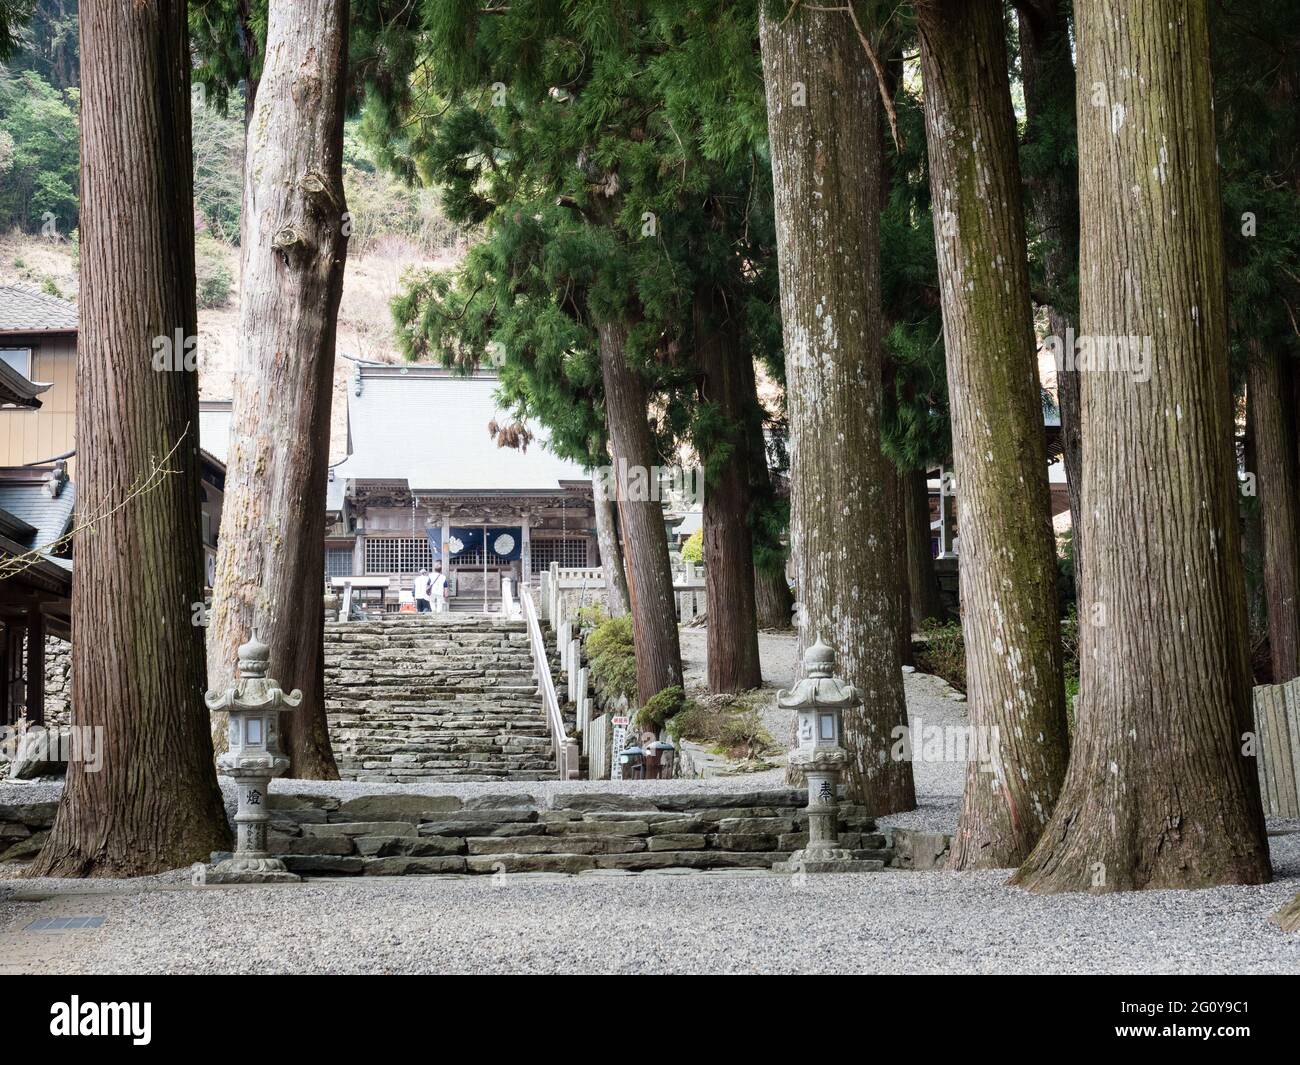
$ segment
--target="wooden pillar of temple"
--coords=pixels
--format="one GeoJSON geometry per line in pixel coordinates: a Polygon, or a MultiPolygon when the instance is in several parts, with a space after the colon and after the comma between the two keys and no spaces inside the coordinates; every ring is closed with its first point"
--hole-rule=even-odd
{"type": "Polygon", "coordinates": [[[525,509],[521,516],[521,576],[520,581],[521,587],[531,581],[531,549],[530,532],[531,516],[529,511],[525,509]]]}
{"type": "Polygon", "coordinates": [[[38,605],[32,609],[27,629],[26,678],[26,696],[27,718],[30,725],[44,724],[45,641],[45,629],[44,618],[38,605]]]}
{"type": "Polygon", "coordinates": [[[3,690],[0,696],[3,706],[0,718],[4,724],[14,725],[26,710],[26,686],[24,668],[24,640],[26,629],[22,623],[11,619],[5,622],[2,649],[0,653],[0,672],[3,682],[3,690]]]}

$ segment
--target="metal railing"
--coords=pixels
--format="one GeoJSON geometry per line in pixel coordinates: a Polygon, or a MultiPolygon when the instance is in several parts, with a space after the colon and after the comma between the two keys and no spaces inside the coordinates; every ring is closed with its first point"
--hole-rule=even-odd
{"type": "Polygon", "coordinates": [[[557,770],[560,779],[579,779],[579,751],[576,743],[568,737],[560,710],[551,671],[547,652],[531,589],[523,586],[519,591],[531,647],[535,671],[552,740],[557,770]]]}

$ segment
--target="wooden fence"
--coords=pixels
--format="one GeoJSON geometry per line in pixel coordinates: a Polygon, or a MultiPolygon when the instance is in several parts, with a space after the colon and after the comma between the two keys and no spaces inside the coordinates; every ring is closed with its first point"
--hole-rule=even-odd
{"type": "Polygon", "coordinates": [[[1280,818],[1300,818],[1300,677],[1282,684],[1257,686],[1254,690],[1254,712],[1258,766],[1265,816],[1280,818]]]}

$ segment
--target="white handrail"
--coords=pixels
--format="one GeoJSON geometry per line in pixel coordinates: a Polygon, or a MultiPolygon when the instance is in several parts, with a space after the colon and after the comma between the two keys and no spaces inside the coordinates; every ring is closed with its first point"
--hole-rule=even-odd
{"type": "Polygon", "coordinates": [[[543,699],[544,709],[552,739],[559,779],[579,779],[579,755],[576,743],[567,736],[560,710],[544,642],[531,589],[523,586],[520,597],[532,649],[534,665],[543,699]]]}

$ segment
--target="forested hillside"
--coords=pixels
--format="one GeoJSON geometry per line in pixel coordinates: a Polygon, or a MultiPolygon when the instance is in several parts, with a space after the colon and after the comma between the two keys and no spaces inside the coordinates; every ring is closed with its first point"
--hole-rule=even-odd
{"type": "MultiPolygon", "coordinates": [[[[0,284],[20,284],[69,300],[77,299],[79,254],[78,172],[79,62],[76,0],[37,0],[32,20],[18,31],[17,49],[8,62],[0,63],[0,284]]],[[[410,186],[379,166],[358,117],[346,123],[344,146],[344,181],[352,228],[339,323],[339,352],[346,356],[386,362],[400,359],[388,307],[406,270],[448,267],[464,253],[463,232],[445,219],[434,190],[410,186]]],[[[244,99],[238,88],[220,102],[197,85],[192,92],[196,286],[202,361],[200,388],[203,399],[228,399],[237,356],[240,208],[244,146],[244,99]]],[[[336,394],[340,396],[351,365],[342,358],[336,371],[336,394]]],[[[343,404],[336,402],[335,425],[343,426],[343,404]]],[[[344,441],[336,430],[333,450],[336,456],[344,441]]]]}

